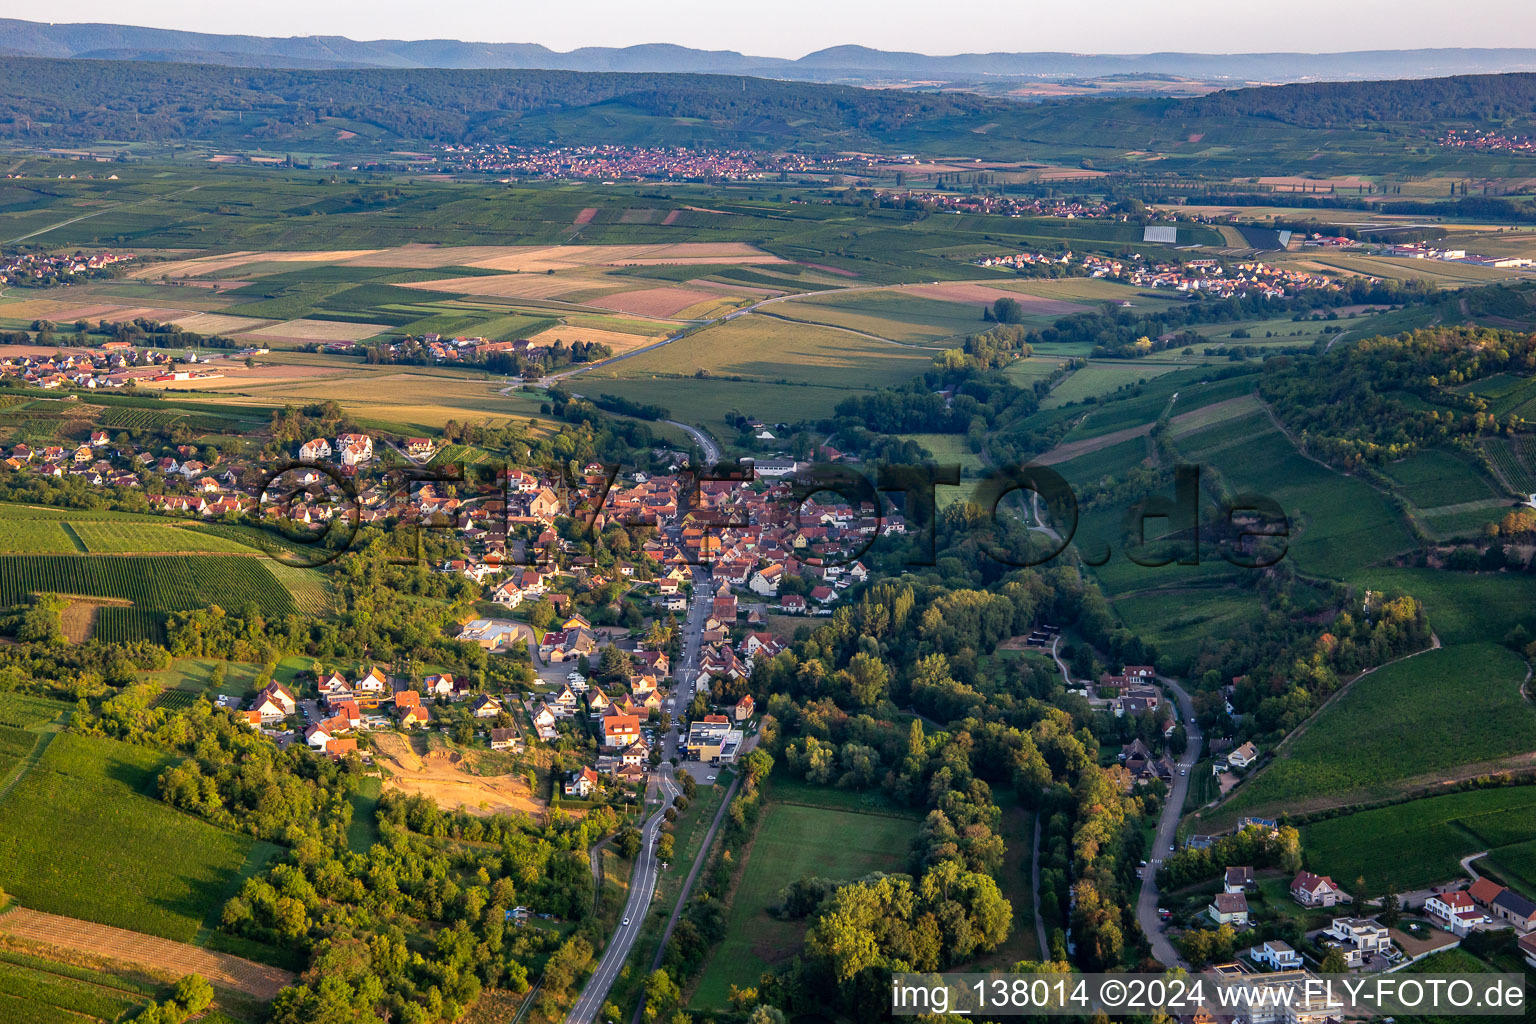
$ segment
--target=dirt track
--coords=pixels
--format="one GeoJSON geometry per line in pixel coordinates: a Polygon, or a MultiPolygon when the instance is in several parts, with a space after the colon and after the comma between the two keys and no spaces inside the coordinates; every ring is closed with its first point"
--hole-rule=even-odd
{"type": "Polygon", "coordinates": [[[197,973],[216,985],[268,1001],[295,978],[290,972],[226,954],[212,952],[182,943],[117,928],[18,907],[0,916],[0,932],[39,942],[87,953],[173,975],[197,973]]]}

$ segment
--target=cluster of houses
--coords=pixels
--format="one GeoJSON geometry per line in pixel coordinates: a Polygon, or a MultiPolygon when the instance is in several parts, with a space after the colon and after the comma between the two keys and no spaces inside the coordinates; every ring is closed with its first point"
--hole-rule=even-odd
{"type": "MultiPolygon", "coordinates": [[[[1423,904],[1423,912],[1439,927],[1459,939],[1481,929],[1507,927],[1515,929],[1521,954],[1536,967],[1536,903],[1487,878],[1477,878],[1469,887],[1447,886],[1432,893],[1423,904]]],[[[1320,946],[1339,951],[1349,969],[1360,968],[1377,956],[1387,963],[1397,963],[1402,955],[1394,946],[1387,927],[1372,919],[1356,916],[1336,917],[1316,936],[1320,946]]],[[[1249,924],[1248,894],[1255,888],[1254,870],[1247,866],[1226,867],[1221,888],[1213,897],[1206,912],[1212,922],[1242,928],[1249,924]]],[[[1352,901],[1330,876],[1301,871],[1290,881],[1289,892],[1296,904],[1311,909],[1329,909],[1352,901]]],[[[1247,952],[1250,960],[1275,971],[1301,968],[1301,958],[1292,946],[1276,939],[1255,946],[1247,952]]]]}
{"type": "Polygon", "coordinates": [[[150,476],[159,478],[160,490],[147,496],[147,505],[156,510],[197,513],[211,518],[247,511],[255,506],[255,499],[239,491],[239,477],[233,469],[213,466],[200,461],[198,448],[185,444],[175,449],[176,455],[156,456],[146,451],[128,455],[112,449],[107,431],[93,431],[86,443],[69,447],[50,445],[35,448],[24,443],[16,444],[0,464],[0,468],[55,478],[80,478],[92,486],[141,487],[150,476]]]}
{"type": "Polygon", "coordinates": [[[1536,930],[1536,903],[1486,877],[1479,877],[1469,887],[1436,892],[1425,901],[1424,910],[1437,924],[1454,935],[1463,936],[1479,928],[1510,926],[1524,935],[1536,930]]]}
{"type": "MultiPolygon", "coordinates": [[[[247,708],[235,713],[248,724],[283,744],[293,740],[293,734],[280,728],[284,722],[302,711],[309,720],[302,737],[309,748],[336,758],[358,750],[356,736],[359,732],[392,727],[405,729],[426,728],[433,720],[425,701],[437,698],[469,701],[472,716],[481,720],[496,720],[506,709],[498,697],[472,693],[467,680],[450,674],[427,675],[415,687],[391,678],[374,666],[353,682],[337,671],[317,679],[317,714],[311,714],[289,687],[280,682],[271,682],[254,697],[247,708]]],[[[516,744],[515,730],[493,729],[493,749],[505,749],[516,744]],[[497,747],[495,733],[503,733],[501,746],[497,747]]]]}
{"type": "MultiPolygon", "coordinates": [[[[452,170],[502,174],[521,178],[605,180],[750,181],[785,172],[815,173],[848,170],[852,161],[846,156],[817,157],[809,155],[768,153],[742,149],[706,149],[609,145],[525,147],[506,144],[444,145],[433,161],[452,170]]],[[[677,216],[670,212],[660,216],[659,223],[672,223],[677,216]]]]}
{"type": "Polygon", "coordinates": [[[113,267],[136,258],[131,254],[105,252],[92,254],[77,251],[71,254],[59,253],[19,253],[0,258],[0,285],[40,286],[45,284],[66,283],[83,278],[104,276],[113,267]]]}
{"type": "Polygon", "coordinates": [[[1148,260],[1140,256],[1117,258],[1085,253],[1051,253],[1025,251],[1001,256],[987,256],[974,261],[977,266],[1019,269],[1038,266],[1060,266],[1078,270],[1090,277],[1109,279],[1140,287],[1166,288],[1185,293],[1197,291],[1220,297],[1255,295],[1277,298],[1308,290],[1338,290],[1337,283],[1323,276],[1256,261],[1244,261],[1228,266],[1215,259],[1197,259],[1181,263],[1148,260]]]}
{"type": "Polygon", "coordinates": [[[173,379],[179,374],[186,380],[194,372],[186,369],[172,370],[171,363],[188,361],[189,354],[156,349],[136,349],[128,341],[108,341],[93,349],[72,349],[45,355],[39,354],[0,355],[0,378],[13,377],[31,386],[45,389],[72,388],[94,390],[125,388],[146,381],[173,379]]]}

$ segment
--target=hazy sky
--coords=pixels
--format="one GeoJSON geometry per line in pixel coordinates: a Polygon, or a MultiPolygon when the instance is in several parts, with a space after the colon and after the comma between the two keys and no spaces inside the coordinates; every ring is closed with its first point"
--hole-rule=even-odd
{"type": "Polygon", "coordinates": [[[983,51],[1143,52],[1165,50],[1216,52],[1304,51],[1445,46],[1536,47],[1536,3],[1525,0],[1336,0],[1283,5],[1246,0],[1202,4],[1186,0],[1101,0],[1082,4],[1057,0],[892,0],[878,4],[863,0],[531,0],[264,0],[232,3],[203,0],[56,0],[46,5],[0,0],[0,16],[61,22],[94,21],[215,32],[281,36],[321,34],[357,38],[447,38],[499,42],[537,42],[563,51],[579,46],[668,42],[700,48],[736,50],[757,55],[797,57],[822,47],[846,43],[935,54],[983,51]]]}

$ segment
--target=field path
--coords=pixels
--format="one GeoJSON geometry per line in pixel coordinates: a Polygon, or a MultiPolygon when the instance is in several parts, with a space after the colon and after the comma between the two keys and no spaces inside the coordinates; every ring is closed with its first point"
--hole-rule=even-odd
{"type": "Polygon", "coordinates": [[[0,932],[31,940],[177,975],[197,973],[216,985],[268,1001],[295,979],[293,973],[230,955],[212,952],[186,944],[131,931],[18,907],[0,917],[0,932]]]}
{"type": "Polygon", "coordinates": [[[1040,954],[1039,959],[1043,962],[1049,957],[1050,949],[1046,927],[1042,916],[1040,900],[1040,849],[1042,830],[1042,815],[1036,813],[1033,832],[1033,848],[1031,868],[1034,917],[1034,925],[1040,954]]]}
{"type": "Polygon", "coordinates": [[[114,212],[151,202],[167,200],[196,190],[202,186],[192,186],[192,187],[163,195],[151,196],[134,202],[115,204],[51,224],[18,237],[7,240],[4,244],[15,244],[108,212],[114,212]]]}
{"type": "MultiPolygon", "coordinates": [[[[1035,463],[1042,465],[1055,465],[1150,433],[1155,423],[1146,423],[1090,438],[1064,443],[1034,459],[1035,463]]],[[[1196,429],[1203,429],[1255,410],[1261,405],[1253,395],[1241,395],[1182,413],[1169,418],[1170,429],[1176,434],[1180,426],[1198,422],[1196,429]]],[[[1277,429],[1283,429],[1276,420],[1277,429]]]]}

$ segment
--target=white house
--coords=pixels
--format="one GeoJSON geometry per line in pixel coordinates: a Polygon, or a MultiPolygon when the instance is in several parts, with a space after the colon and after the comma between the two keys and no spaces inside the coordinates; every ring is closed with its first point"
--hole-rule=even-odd
{"type": "Polygon", "coordinates": [[[1467,935],[1479,926],[1492,923],[1487,914],[1476,905],[1469,893],[1463,890],[1439,893],[1428,898],[1424,905],[1425,911],[1434,919],[1436,924],[1459,937],[1467,935]]]}
{"type": "Polygon", "coordinates": [[[1287,943],[1277,939],[1270,939],[1261,945],[1251,948],[1248,955],[1253,962],[1266,966],[1274,970],[1296,969],[1302,967],[1302,960],[1299,954],[1287,943]]]}
{"type": "Polygon", "coordinates": [[[1211,920],[1217,924],[1245,925],[1248,921],[1249,909],[1245,894],[1220,893],[1215,895],[1207,910],[1211,920]]]}
{"type": "Polygon", "coordinates": [[[1388,929],[1372,920],[1361,918],[1333,918],[1328,929],[1323,932],[1323,937],[1331,941],[1343,954],[1349,967],[1361,966],[1368,955],[1388,953],[1392,947],[1388,929]]]}
{"type": "Polygon", "coordinates": [[[1237,768],[1247,768],[1257,760],[1259,752],[1252,742],[1246,742],[1228,753],[1227,761],[1230,766],[1237,768]]]}

